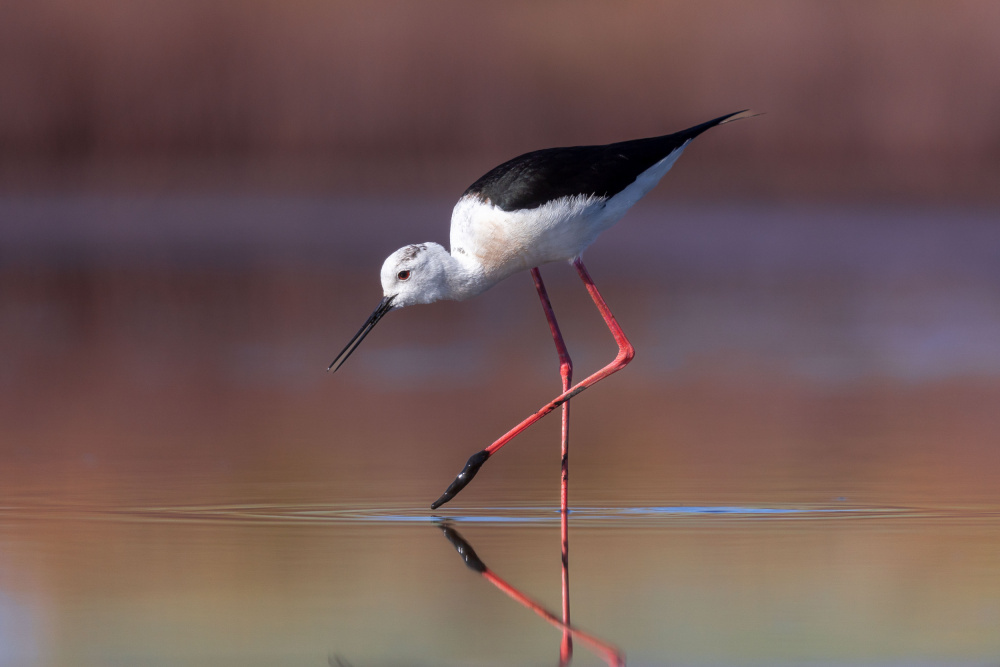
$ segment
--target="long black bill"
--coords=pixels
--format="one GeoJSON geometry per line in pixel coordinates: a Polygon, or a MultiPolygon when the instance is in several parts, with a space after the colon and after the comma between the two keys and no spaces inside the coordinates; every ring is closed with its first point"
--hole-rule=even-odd
{"type": "Polygon", "coordinates": [[[336,372],[383,316],[392,309],[392,305],[395,295],[384,297],[376,309],[361,328],[350,341],[329,366],[327,371],[336,372]]]}

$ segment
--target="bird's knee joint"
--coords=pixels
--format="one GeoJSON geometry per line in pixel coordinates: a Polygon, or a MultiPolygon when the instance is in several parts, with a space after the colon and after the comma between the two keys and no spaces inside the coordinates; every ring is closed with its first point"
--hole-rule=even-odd
{"type": "Polygon", "coordinates": [[[635,354],[634,346],[633,348],[631,345],[621,348],[616,358],[616,363],[620,366],[625,366],[634,358],[635,354]]]}

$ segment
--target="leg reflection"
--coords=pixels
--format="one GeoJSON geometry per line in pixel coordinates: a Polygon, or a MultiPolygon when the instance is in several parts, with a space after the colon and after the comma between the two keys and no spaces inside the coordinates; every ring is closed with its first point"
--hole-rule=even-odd
{"type": "MultiPolygon", "coordinates": [[[[449,522],[445,521],[438,524],[446,537],[456,549],[467,566],[480,574],[488,581],[507,595],[532,611],[555,627],[563,631],[564,638],[560,652],[560,666],[568,665],[571,657],[567,652],[566,644],[569,638],[576,639],[603,659],[609,666],[624,667],[625,663],[624,654],[618,648],[572,626],[517,589],[490,570],[477,555],[472,547],[449,522]]],[[[568,581],[568,573],[564,567],[563,580],[568,581]]],[[[563,597],[568,601],[568,593],[563,597]]],[[[568,607],[565,611],[568,617],[568,607]]]]}

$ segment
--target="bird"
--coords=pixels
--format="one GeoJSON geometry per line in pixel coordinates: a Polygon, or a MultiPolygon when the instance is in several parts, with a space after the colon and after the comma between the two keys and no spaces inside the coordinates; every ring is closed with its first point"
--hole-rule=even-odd
{"type": "Polygon", "coordinates": [[[563,392],[484,449],[472,455],[446,491],[430,506],[433,511],[450,500],[471,481],[485,461],[523,430],[559,406],[563,406],[562,512],[567,512],[569,399],[622,368],[634,358],[634,349],[611,312],[582,261],[582,252],[660,182],[692,140],[713,127],[755,115],[745,108],[671,134],[607,144],[549,148],[525,153],[493,168],[467,188],[453,208],[450,230],[450,251],[434,241],[407,245],[389,255],[379,272],[384,296],[374,311],[327,369],[335,373],[382,318],[392,310],[444,300],[466,301],[516,273],[530,270],[559,355],[563,392]],[[572,364],[538,269],[541,265],[564,261],[573,264],[620,349],[613,361],[575,385],[571,385],[572,364]]]}

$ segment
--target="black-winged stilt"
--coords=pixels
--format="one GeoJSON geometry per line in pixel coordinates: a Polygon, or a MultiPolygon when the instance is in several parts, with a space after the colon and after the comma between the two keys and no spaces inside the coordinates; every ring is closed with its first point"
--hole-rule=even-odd
{"type": "Polygon", "coordinates": [[[450,253],[435,242],[407,245],[387,257],[380,271],[384,297],[374,312],[327,369],[335,372],[385,314],[399,308],[446,299],[463,300],[477,295],[518,271],[531,271],[559,354],[563,392],[489,446],[473,455],[442,496],[431,505],[432,510],[451,500],[475,476],[482,464],[508,441],[553,409],[563,405],[563,456],[561,506],[564,513],[567,509],[568,399],[624,367],[633,357],[635,351],[613,316],[582,262],[581,253],[604,231],[614,225],[627,210],[655,186],[694,138],[712,127],[750,115],[748,110],[725,115],[673,134],[604,145],[551,148],[527,153],[497,166],[470,186],[455,205],[451,218],[450,253]],[[620,348],[613,362],[571,387],[572,366],[537,267],[556,261],[572,262],[620,348]]]}

